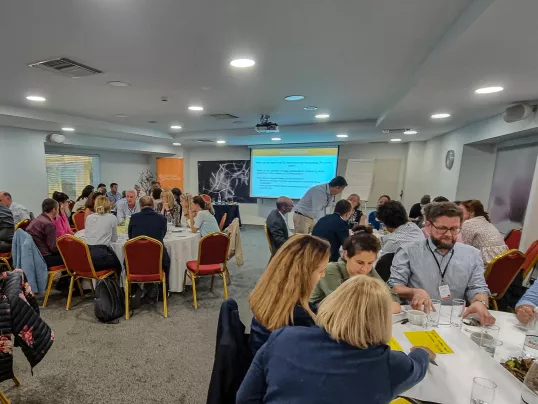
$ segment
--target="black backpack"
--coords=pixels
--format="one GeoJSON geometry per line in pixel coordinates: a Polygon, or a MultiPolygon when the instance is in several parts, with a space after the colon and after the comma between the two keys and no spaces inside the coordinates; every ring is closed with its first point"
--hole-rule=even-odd
{"type": "MultiPolygon", "coordinates": [[[[117,281],[107,278],[97,281],[95,288],[94,310],[96,318],[101,322],[108,323],[121,317],[125,314],[125,297],[124,292],[120,287],[117,281]]],[[[119,321],[115,321],[117,324],[119,321]]]]}

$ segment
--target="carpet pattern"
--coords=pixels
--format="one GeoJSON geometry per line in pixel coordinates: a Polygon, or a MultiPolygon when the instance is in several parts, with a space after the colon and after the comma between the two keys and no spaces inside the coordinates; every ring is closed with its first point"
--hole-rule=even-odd
{"type": "MultiPolygon", "coordinates": [[[[47,307],[40,314],[55,332],[55,342],[43,361],[35,367],[33,376],[21,350],[15,347],[14,370],[22,385],[16,388],[10,380],[0,384],[2,390],[14,404],[61,404],[112,403],[117,404],[141,402],[150,403],[177,403],[194,404],[205,403],[213,362],[217,321],[223,296],[222,281],[216,278],[213,293],[209,292],[210,277],[197,281],[199,309],[195,310],[192,304],[192,292],[190,286],[181,294],[172,294],[169,300],[168,319],[162,318],[162,302],[153,306],[143,305],[129,320],[121,319],[119,324],[100,324],[94,316],[92,299],[88,296],[84,299],[75,296],[70,312],[65,310],[66,299],[57,294],[51,294],[47,307]]],[[[248,327],[251,315],[248,305],[248,296],[265,267],[270,256],[262,226],[245,225],[241,230],[245,262],[242,267],[237,267],[233,258],[229,264],[232,281],[228,294],[238,302],[243,323],[248,327]]]]}

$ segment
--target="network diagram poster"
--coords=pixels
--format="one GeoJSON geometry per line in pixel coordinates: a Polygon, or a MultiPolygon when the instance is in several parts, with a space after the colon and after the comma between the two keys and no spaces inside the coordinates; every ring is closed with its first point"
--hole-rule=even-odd
{"type": "Polygon", "coordinates": [[[213,201],[217,201],[219,196],[224,203],[228,198],[232,198],[233,202],[244,203],[256,203],[258,199],[249,197],[250,181],[250,171],[251,169],[250,160],[226,160],[222,161],[198,161],[198,186],[200,194],[207,194],[211,197],[213,201]]]}

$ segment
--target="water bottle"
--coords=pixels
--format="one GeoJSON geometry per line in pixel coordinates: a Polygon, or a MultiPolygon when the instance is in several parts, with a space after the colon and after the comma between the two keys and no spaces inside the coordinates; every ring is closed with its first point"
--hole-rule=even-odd
{"type": "Polygon", "coordinates": [[[222,201],[221,200],[221,195],[219,192],[218,197],[218,204],[220,205],[222,201]]]}
{"type": "Polygon", "coordinates": [[[538,363],[534,362],[531,366],[524,380],[524,384],[522,392],[521,400],[521,404],[538,404],[538,363]]]}
{"type": "Polygon", "coordinates": [[[538,307],[536,307],[534,311],[534,315],[532,319],[528,323],[526,335],[524,344],[523,349],[523,354],[528,357],[538,358],[538,307]]]}

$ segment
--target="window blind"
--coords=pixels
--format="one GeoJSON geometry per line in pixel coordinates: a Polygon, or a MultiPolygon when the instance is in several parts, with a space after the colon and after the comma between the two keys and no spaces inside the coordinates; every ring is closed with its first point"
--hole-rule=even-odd
{"type": "Polygon", "coordinates": [[[374,176],[374,171],[375,159],[349,159],[347,162],[346,171],[344,176],[348,184],[345,190],[345,194],[348,195],[354,193],[358,194],[362,201],[366,201],[369,200],[374,176]]]}
{"type": "Polygon", "coordinates": [[[48,194],[50,198],[54,191],[61,191],[68,195],[74,201],[79,196],[86,185],[99,183],[98,173],[99,171],[99,156],[85,155],[72,155],[46,154],[46,166],[48,186],[48,194]]]}

